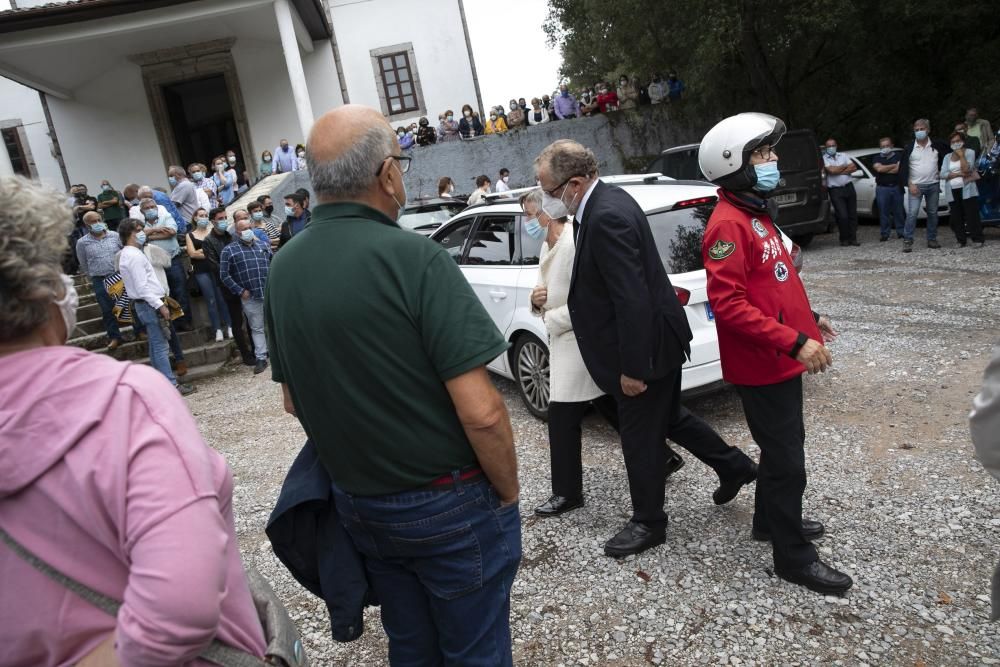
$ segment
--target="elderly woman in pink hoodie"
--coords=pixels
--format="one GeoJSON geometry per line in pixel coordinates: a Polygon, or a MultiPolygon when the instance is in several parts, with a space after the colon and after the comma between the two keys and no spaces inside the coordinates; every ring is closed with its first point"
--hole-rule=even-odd
{"type": "Polygon", "coordinates": [[[262,657],[266,644],[239,555],[231,507],[232,477],[222,457],[204,443],[182,397],[161,374],[146,366],[124,363],[65,344],[75,326],[77,300],[72,281],[61,273],[60,263],[73,223],[61,196],[17,176],[0,180],[0,530],[65,576],[122,603],[116,617],[106,613],[36,569],[4,542],[0,546],[0,663],[15,666],[96,665],[210,665],[197,657],[216,639],[251,656],[262,657]]]}

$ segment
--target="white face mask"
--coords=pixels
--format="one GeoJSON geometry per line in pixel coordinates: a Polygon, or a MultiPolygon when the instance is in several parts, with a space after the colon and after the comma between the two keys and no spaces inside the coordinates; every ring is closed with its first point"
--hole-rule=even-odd
{"type": "Polygon", "coordinates": [[[574,205],[575,197],[568,205],[563,199],[566,193],[565,188],[563,193],[558,199],[550,195],[546,192],[543,192],[542,211],[549,217],[555,220],[558,220],[572,214],[575,214],[575,210],[571,211],[570,208],[574,205]]]}
{"type": "MultiPolygon", "coordinates": [[[[396,217],[397,222],[405,208],[407,197],[405,190],[405,184],[403,187],[403,195],[402,202],[396,199],[395,193],[392,196],[394,201],[399,208],[396,217]]],[[[403,184],[403,174],[396,160],[393,160],[393,163],[400,176],[400,183],[403,184]]]]}
{"type": "Polygon", "coordinates": [[[79,300],[77,292],[72,279],[66,275],[60,275],[65,289],[65,295],[60,299],[54,301],[60,311],[66,330],[66,338],[67,342],[71,338],[77,322],[77,311],[79,304],[79,300]]]}

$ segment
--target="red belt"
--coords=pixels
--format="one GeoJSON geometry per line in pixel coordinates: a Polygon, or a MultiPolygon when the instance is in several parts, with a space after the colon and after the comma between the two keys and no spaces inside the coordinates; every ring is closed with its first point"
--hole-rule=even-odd
{"type": "Polygon", "coordinates": [[[468,481],[479,478],[484,476],[482,469],[476,465],[472,467],[466,468],[459,472],[457,478],[451,473],[447,473],[429,482],[426,487],[440,487],[450,485],[457,481],[468,481]]]}

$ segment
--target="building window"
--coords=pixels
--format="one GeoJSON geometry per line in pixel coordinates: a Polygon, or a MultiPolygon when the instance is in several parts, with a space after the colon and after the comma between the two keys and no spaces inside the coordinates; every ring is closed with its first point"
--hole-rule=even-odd
{"type": "Polygon", "coordinates": [[[371,50],[372,63],[383,113],[389,118],[422,115],[426,113],[412,44],[408,43],[371,50]]]}
{"type": "Polygon", "coordinates": [[[10,158],[14,173],[29,178],[31,177],[31,171],[29,165],[28,157],[21,141],[21,138],[17,127],[11,127],[0,130],[5,148],[10,158]]]}

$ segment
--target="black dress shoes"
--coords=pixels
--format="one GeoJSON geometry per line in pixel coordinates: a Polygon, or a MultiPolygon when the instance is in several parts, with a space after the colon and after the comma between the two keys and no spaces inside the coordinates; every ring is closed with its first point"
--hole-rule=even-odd
{"type": "Polygon", "coordinates": [[[556,495],[553,495],[544,503],[535,509],[535,514],[544,517],[551,517],[560,515],[583,506],[584,503],[582,498],[568,498],[556,495]]]}
{"type": "Polygon", "coordinates": [[[720,485],[713,493],[713,500],[716,505],[722,505],[727,503],[734,499],[743,486],[753,482],[757,479],[758,471],[758,464],[752,463],[751,468],[747,475],[741,478],[736,479],[720,483],[720,485]]]}
{"type": "Polygon", "coordinates": [[[804,586],[810,590],[823,594],[834,595],[843,594],[852,587],[853,581],[850,576],[835,569],[818,560],[801,568],[795,569],[783,569],[775,568],[775,573],[781,578],[792,583],[804,586]]]}
{"type": "Polygon", "coordinates": [[[672,450],[670,450],[670,456],[667,461],[665,478],[668,478],[685,466],[685,461],[679,454],[672,450]]]}
{"type": "Polygon", "coordinates": [[[658,529],[651,528],[638,522],[630,521],[622,530],[605,544],[605,555],[619,558],[640,553],[648,549],[665,543],[665,527],[658,529]]]}
{"type": "MultiPolygon", "coordinates": [[[[807,519],[803,519],[802,524],[802,534],[805,539],[811,541],[822,537],[825,533],[825,528],[821,522],[807,519]]],[[[763,529],[752,528],[752,538],[757,541],[771,541],[771,535],[763,529]]]]}

